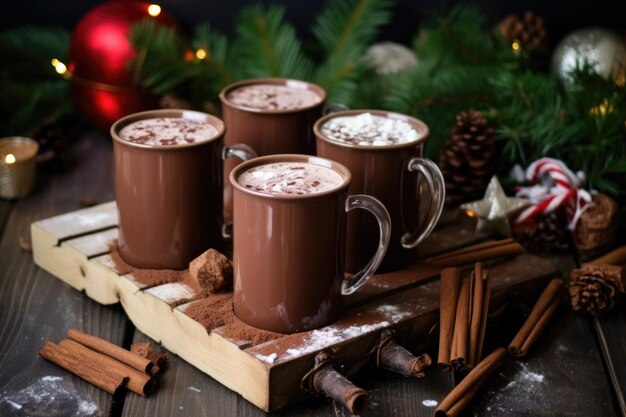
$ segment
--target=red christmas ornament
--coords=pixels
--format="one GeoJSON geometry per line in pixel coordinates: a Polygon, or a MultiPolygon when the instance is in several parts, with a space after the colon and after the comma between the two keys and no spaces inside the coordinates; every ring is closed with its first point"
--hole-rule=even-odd
{"type": "Polygon", "coordinates": [[[154,19],[161,25],[172,26],[176,23],[173,18],[162,10],[158,5],[145,2],[113,0],[102,4],[89,11],[80,21],[73,32],[70,45],[68,69],[71,75],[73,95],[78,106],[95,126],[103,130],[108,130],[111,124],[121,117],[134,112],[155,108],[158,104],[158,97],[140,90],[129,71],[129,62],[137,55],[129,41],[130,30],[134,24],[144,19],[154,19]]]}

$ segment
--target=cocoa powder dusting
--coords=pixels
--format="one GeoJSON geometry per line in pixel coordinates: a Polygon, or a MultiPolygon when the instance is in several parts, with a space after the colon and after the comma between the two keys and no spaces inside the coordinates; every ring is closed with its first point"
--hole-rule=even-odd
{"type": "MultiPolygon", "coordinates": [[[[222,335],[230,339],[238,341],[249,341],[253,346],[282,337],[284,335],[255,328],[244,323],[235,316],[233,308],[233,292],[221,292],[207,295],[207,297],[193,302],[184,308],[183,312],[206,328],[208,332],[219,327],[223,327],[222,335]]],[[[131,274],[135,280],[143,284],[147,287],[152,287],[168,283],[180,282],[190,287],[195,295],[206,293],[200,286],[197,280],[191,275],[189,270],[179,271],[175,270],[164,270],[142,269],[136,268],[126,263],[119,254],[117,239],[109,242],[110,255],[116,270],[121,275],[131,274]]],[[[196,296],[179,299],[169,304],[173,307],[195,300],[196,296]]]]}
{"type": "Polygon", "coordinates": [[[116,270],[119,275],[131,274],[135,280],[149,287],[175,282],[181,282],[185,281],[185,275],[189,275],[188,271],[182,271],[162,269],[142,269],[136,268],[126,263],[122,258],[119,253],[117,240],[113,240],[109,243],[110,255],[116,270]]]}
{"type": "Polygon", "coordinates": [[[253,346],[259,344],[282,337],[282,334],[276,333],[255,328],[244,323],[235,316],[233,308],[233,296],[232,292],[212,294],[206,298],[196,301],[185,308],[184,313],[202,325],[209,332],[217,328],[222,327],[221,333],[223,336],[236,341],[249,341],[253,346]]]}

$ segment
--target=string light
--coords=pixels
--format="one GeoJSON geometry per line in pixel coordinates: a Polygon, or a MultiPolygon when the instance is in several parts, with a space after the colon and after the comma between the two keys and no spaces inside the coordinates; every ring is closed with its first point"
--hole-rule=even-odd
{"type": "Polygon", "coordinates": [[[196,51],[195,56],[200,60],[202,60],[206,58],[207,56],[207,51],[201,48],[196,51]]]}
{"type": "Polygon", "coordinates": [[[590,110],[590,114],[594,116],[605,116],[613,111],[613,107],[608,100],[609,99],[604,99],[603,102],[596,106],[591,108],[590,110]]]}
{"type": "Polygon", "coordinates": [[[7,164],[12,164],[16,162],[16,157],[12,154],[10,153],[5,156],[4,161],[7,164]]]}
{"type": "Polygon", "coordinates": [[[51,63],[57,73],[62,75],[66,73],[67,72],[67,68],[66,65],[55,58],[54,57],[51,61],[51,63]]]}
{"type": "Polygon", "coordinates": [[[514,41],[511,46],[512,46],[512,48],[515,53],[519,53],[521,48],[520,43],[518,41],[514,41]]]}
{"type": "Polygon", "coordinates": [[[154,17],[158,16],[161,12],[161,8],[159,5],[155,4],[150,4],[148,7],[148,13],[149,15],[154,17]]]}

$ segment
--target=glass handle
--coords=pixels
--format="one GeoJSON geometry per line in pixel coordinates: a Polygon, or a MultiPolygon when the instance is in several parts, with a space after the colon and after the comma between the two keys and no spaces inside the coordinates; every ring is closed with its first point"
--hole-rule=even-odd
{"type": "Polygon", "coordinates": [[[257,154],[253,148],[245,144],[239,144],[224,146],[222,150],[222,159],[225,160],[231,157],[236,157],[244,161],[257,157],[257,154]]]}
{"type": "MultiPolygon", "coordinates": [[[[244,161],[249,160],[258,156],[255,150],[251,147],[245,144],[236,143],[232,145],[224,146],[222,150],[222,160],[225,160],[231,157],[236,157],[244,161]]],[[[222,223],[221,233],[223,238],[227,240],[232,239],[232,223],[222,223]]]]}
{"type": "MultiPolygon", "coordinates": [[[[419,221],[419,226],[411,233],[404,234],[401,239],[401,243],[403,247],[409,249],[414,248],[425,238],[431,233],[438,221],[442,211],[445,200],[445,183],[441,172],[435,163],[428,159],[424,158],[414,157],[409,162],[407,168],[410,172],[418,172],[422,174],[426,181],[430,192],[430,200],[423,221],[419,221]]],[[[419,193],[421,201],[422,192],[420,189],[419,193]]]]}
{"type": "Polygon", "coordinates": [[[333,104],[327,105],[324,107],[323,114],[326,115],[342,111],[346,111],[349,110],[349,107],[343,104],[337,103],[333,104]]]}
{"type": "Polygon", "coordinates": [[[383,204],[377,199],[368,195],[353,195],[346,198],[345,207],[346,212],[359,208],[364,209],[372,213],[378,222],[379,226],[380,235],[378,247],[374,255],[366,265],[366,266],[349,279],[342,281],[342,286],[341,291],[343,295],[348,295],[353,293],[361,287],[376,271],[380,265],[386,253],[390,239],[391,231],[391,221],[389,213],[383,204]]]}

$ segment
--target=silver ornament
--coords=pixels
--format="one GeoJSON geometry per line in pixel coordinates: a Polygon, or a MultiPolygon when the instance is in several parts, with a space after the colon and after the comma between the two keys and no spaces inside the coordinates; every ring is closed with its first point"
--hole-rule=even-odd
{"type": "Polygon", "coordinates": [[[626,42],[609,30],[591,27],[577,30],[566,36],[558,45],[553,53],[551,65],[553,73],[565,84],[571,86],[573,81],[571,73],[577,66],[582,68],[585,63],[589,64],[597,73],[606,78],[611,78],[619,85],[623,85],[626,78],[626,42]]]}
{"type": "Polygon", "coordinates": [[[413,51],[405,46],[392,42],[380,42],[369,47],[365,55],[365,61],[377,74],[386,75],[397,73],[413,67],[417,66],[418,62],[417,57],[413,51]]]}

